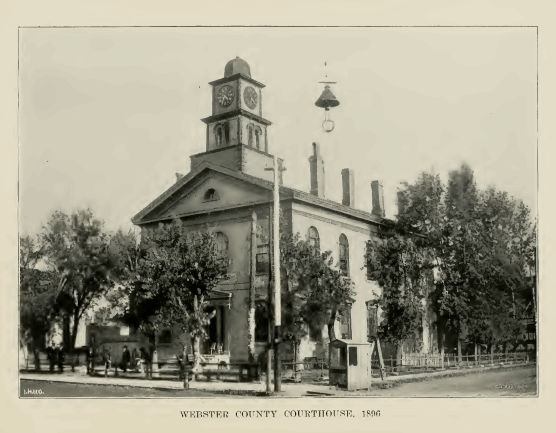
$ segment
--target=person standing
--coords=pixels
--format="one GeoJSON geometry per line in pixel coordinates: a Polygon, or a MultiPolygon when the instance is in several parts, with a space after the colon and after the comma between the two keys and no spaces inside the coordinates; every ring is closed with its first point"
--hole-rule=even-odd
{"type": "Polygon", "coordinates": [[[105,368],[105,377],[107,377],[107,374],[111,367],[111,361],[112,363],[110,348],[105,346],[104,348],[103,357],[103,361],[105,368]]]}
{"type": "Polygon", "coordinates": [[[53,358],[51,367],[51,371],[54,371],[54,369],[57,365],[59,368],[59,366],[58,362],[60,349],[59,349],[58,345],[55,345],[53,349],[53,358]]]}
{"type": "Polygon", "coordinates": [[[65,354],[63,344],[61,343],[59,349],[58,347],[57,360],[58,366],[58,370],[61,374],[63,371],[63,364],[65,360],[65,354]]]}
{"type": "Polygon", "coordinates": [[[151,344],[149,344],[149,348],[145,351],[146,371],[146,377],[152,379],[152,373],[153,363],[152,365],[153,359],[153,347],[155,347],[151,344]]]}
{"type": "Polygon", "coordinates": [[[98,351],[96,343],[96,339],[95,335],[92,335],[91,337],[89,346],[87,352],[87,374],[89,374],[94,375],[96,359],[98,355],[98,351]]]}
{"type": "Polygon", "coordinates": [[[122,358],[120,366],[121,370],[125,373],[127,372],[127,369],[130,363],[131,357],[131,355],[126,345],[123,346],[122,358]]]}
{"type": "Polygon", "coordinates": [[[140,361],[139,354],[136,347],[135,347],[132,352],[131,355],[131,368],[135,370],[135,371],[139,371],[139,363],[140,361]]]}
{"type": "Polygon", "coordinates": [[[52,341],[47,349],[46,348],[47,358],[49,362],[50,372],[53,372],[54,370],[55,361],[54,358],[54,344],[52,341]]]}

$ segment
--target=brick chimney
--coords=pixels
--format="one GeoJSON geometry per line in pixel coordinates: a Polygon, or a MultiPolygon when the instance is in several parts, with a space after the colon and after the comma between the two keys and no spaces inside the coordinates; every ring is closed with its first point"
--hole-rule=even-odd
{"type": "Polygon", "coordinates": [[[372,194],[372,214],[382,217],[385,217],[384,201],[383,192],[383,186],[378,180],[374,180],[371,184],[372,194]]]}
{"type": "Polygon", "coordinates": [[[176,175],[176,183],[182,178],[183,178],[184,175],[180,173],[175,173],[176,175]]]}
{"type": "Polygon", "coordinates": [[[317,143],[313,143],[313,155],[309,159],[310,165],[311,189],[310,193],[316,196],[324,198],[325,196],[324,179],[325,181],[324,162],[320,153],[320,145],[317,143]]]}
{"type": "Polygon", "coordinates": [[[354,170],[346,168],[341,171],[342,177],[342,188],[343,192],[342,199],[342,204],[354,208],[355,206],[355,197],[354,174],[354,170]]]}

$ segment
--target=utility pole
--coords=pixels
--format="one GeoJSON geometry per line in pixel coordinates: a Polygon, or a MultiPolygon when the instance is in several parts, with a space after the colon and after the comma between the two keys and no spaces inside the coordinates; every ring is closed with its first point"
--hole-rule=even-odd
{"type": "Polygon", "coordinates": [[[274,170],[273,219],[273,267],[272,278],[274,282],[274,338],[273,342],[275,363],[274,368],[274,392],[281,392],[281,364],[279,346],[281,339],[281,309],[280,268],[279,228],[279,222],[280,206],[279,201],[280,175],[280,171],[286,171],[278,166],[278,158],[274,155],[273,168],[266,168],[265,170],[274,170]]]}

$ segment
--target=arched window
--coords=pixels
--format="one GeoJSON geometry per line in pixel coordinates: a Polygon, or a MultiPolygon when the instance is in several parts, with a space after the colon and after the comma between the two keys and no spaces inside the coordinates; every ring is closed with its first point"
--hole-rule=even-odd
{"type": "Polygon", "coordinates": [[[316,228],[315,227],[311,227],[310,226],[308,235],[309,241],[309,243],[314,247],[317,254],[320,253],[320,241],[319,234],[316,228]]]}
{"type": "Polygon", "coordinates": [[[262,132],[261,128],[257,127],[255,129],[255,136],[256,148],[260,150],[260,143],[262,136],[262,132]]]}
{"type": "Polygon", "coordinates": [[[248,144],[251,148],[253,145],[253,127],[254,126],[250,125],[248,127],[248,144]]]}
{"type": "Polygon", "coordinates": [[[227,236],[223,233],[221,232],[217,232],[216,235],[216,244],[217,252],[227,252],[229,247],[228,240],[227,236]]]}
{"type": "Polygon", "coordinates": [[[229,123],[226,122],[224,125],[224,134],[225,144],[228,145],[230,144],[230,127],[229,123]]]}
{"type": "Polygon", "coordinates": [[[344,276],[349,276],[349,245],[347,237],[342,233],[339,240],[339,259],[340,269],[344,276]]]}
{"type": "Polygon", "coordinates": [[[215,128],[215,132],[216,144],[217,147],[221,147],[223,142],[223,138],[222,127],[219,125],[218,124],[215,128]]]}

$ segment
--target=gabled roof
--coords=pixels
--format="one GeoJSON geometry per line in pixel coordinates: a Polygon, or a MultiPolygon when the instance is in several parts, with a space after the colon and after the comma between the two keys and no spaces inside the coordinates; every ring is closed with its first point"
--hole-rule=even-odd
{"type": "MultiPolygon", "coordinates": [[[[166,201],[173,197],[179,195],[186,185],[202,173],[208,171],[212,171],[220,173],[260,187],[269,191],[273,191],[273,182],[262,179],[206,161],[204,161],[198,166],[178,181],[133,217],[131,222],[138,224],[149,222],[143,220],[144,217],[166,201]]],[[[280,186],[280,201],[291,200],[320,208],[355,218],[363,221],[381,225],[387,223],[388,219],[377,216],[361,210],[355,209],[327,199],[318,197],[309,193],[285,186],[280,186]]]]}

